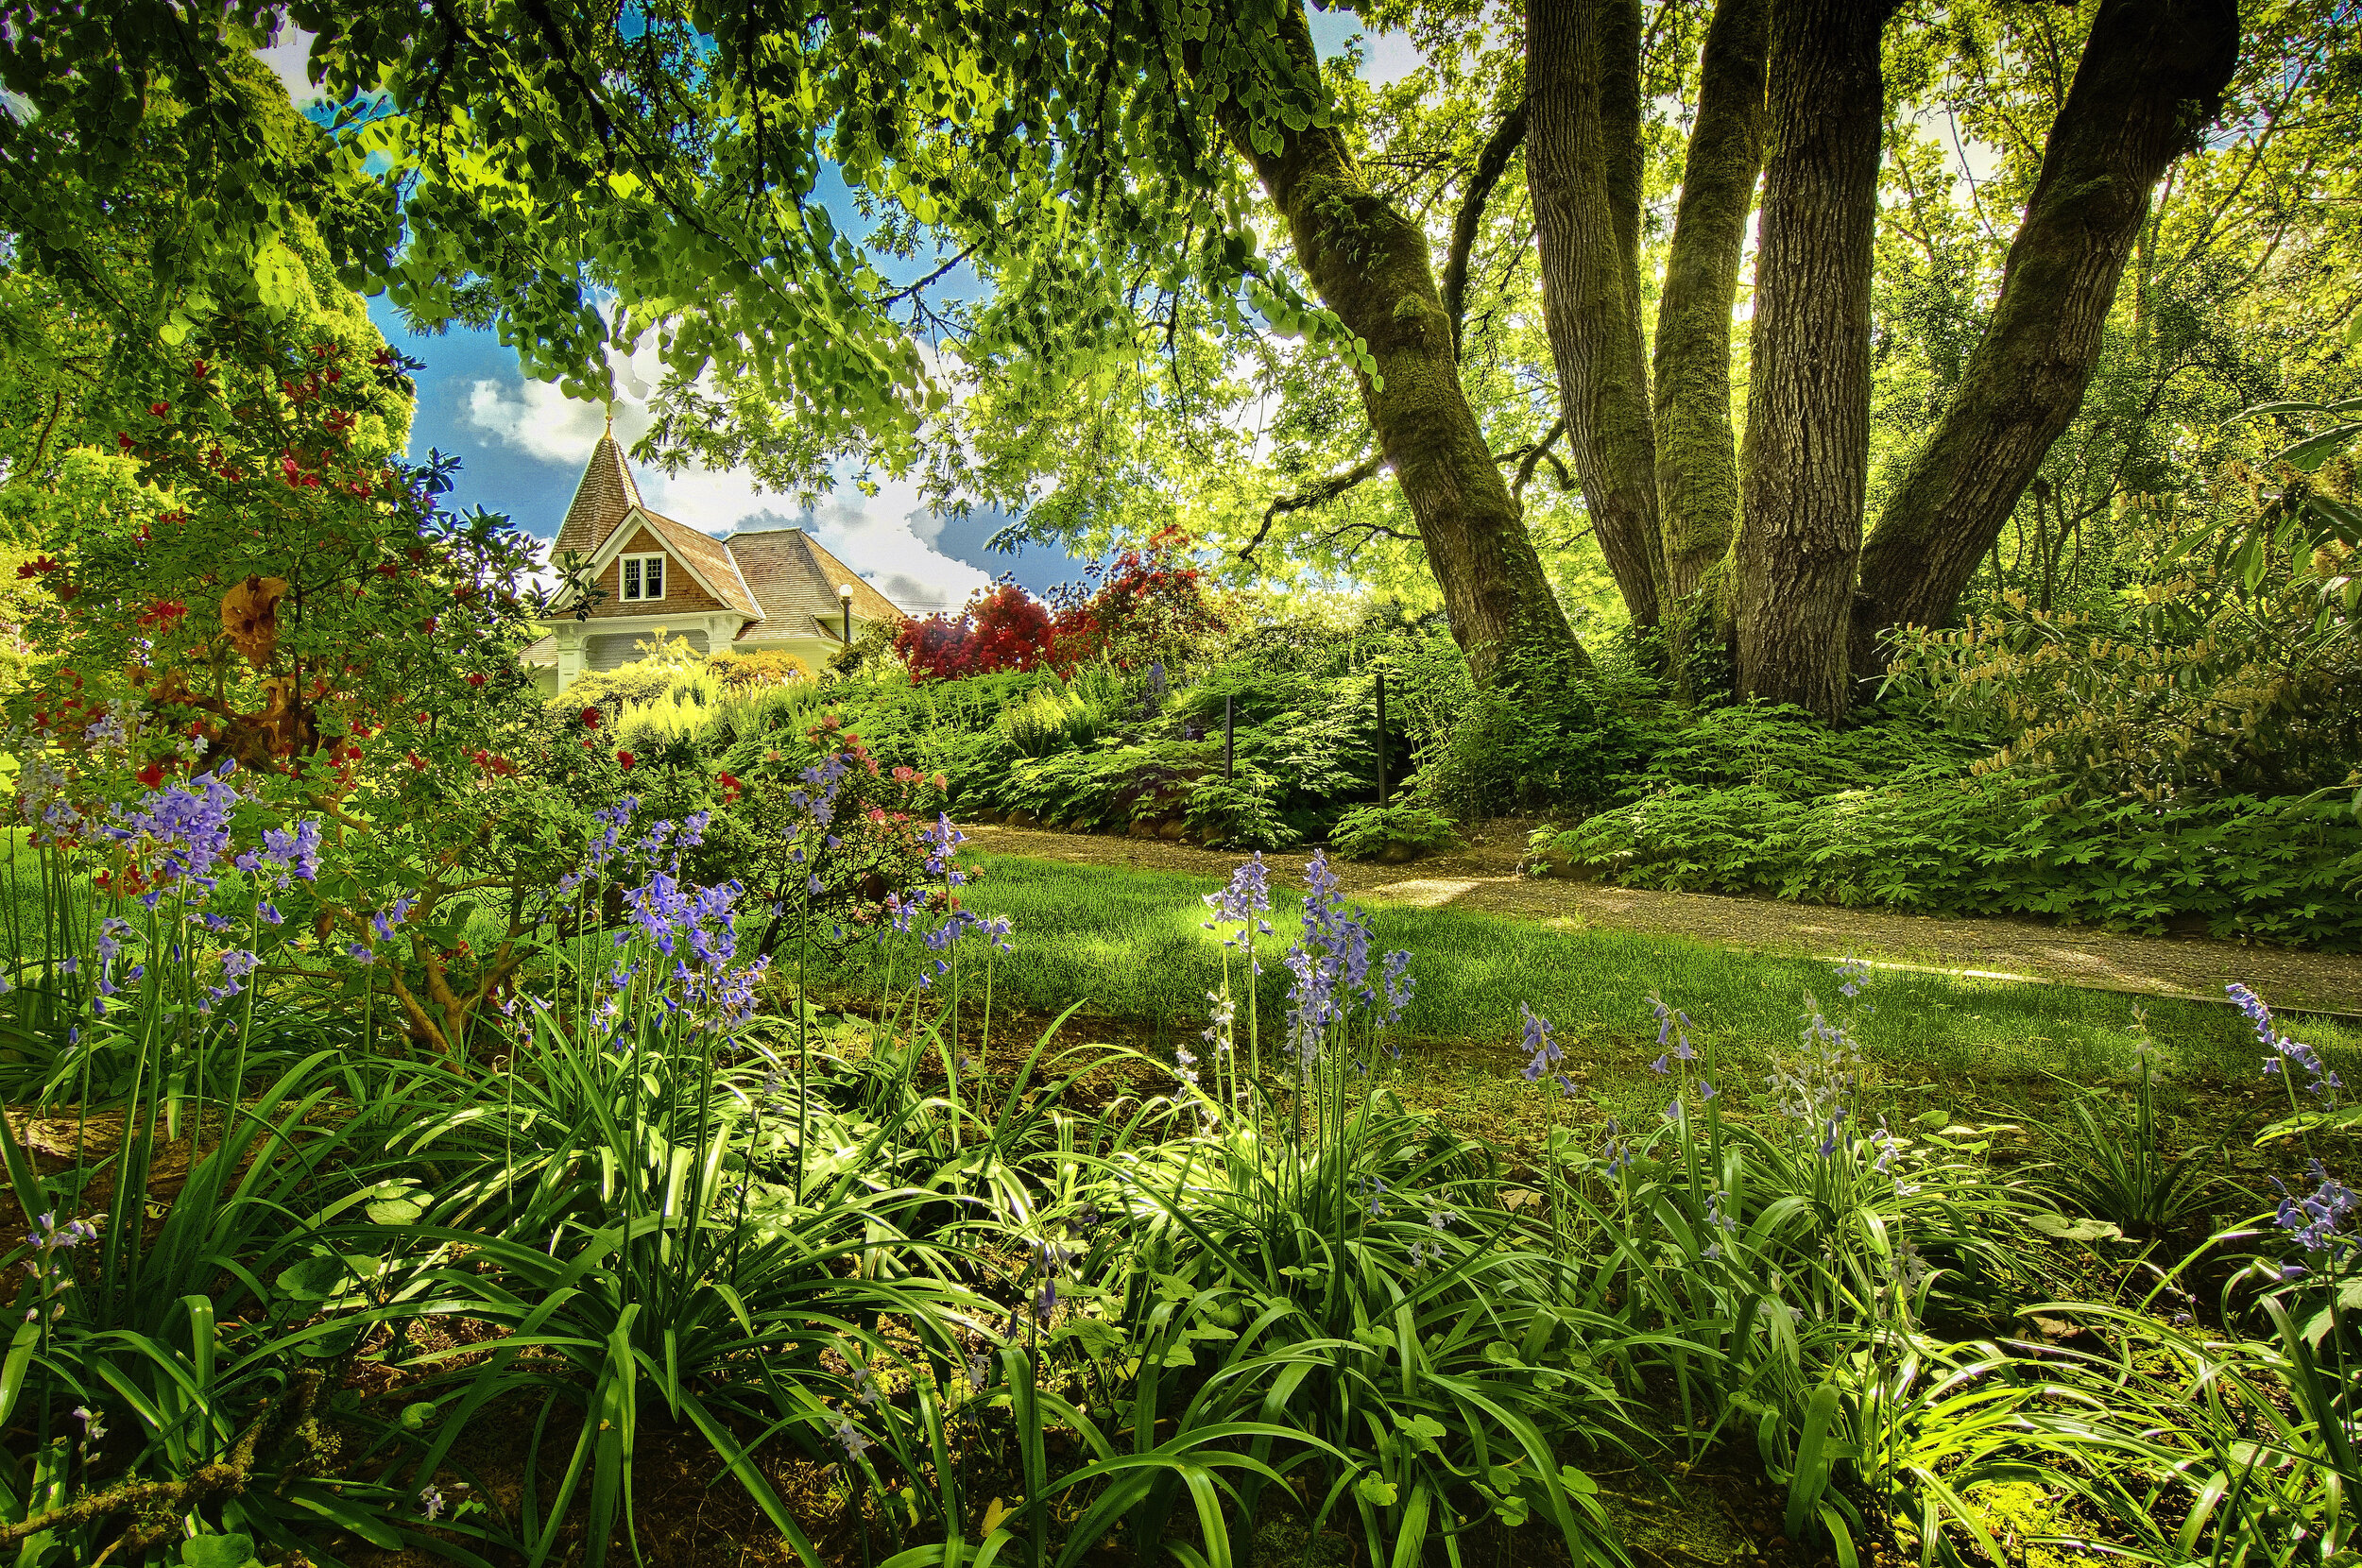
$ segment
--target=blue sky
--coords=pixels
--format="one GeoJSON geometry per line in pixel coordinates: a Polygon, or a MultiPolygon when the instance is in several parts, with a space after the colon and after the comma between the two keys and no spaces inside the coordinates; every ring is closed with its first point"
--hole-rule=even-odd
{"type": "MultiPolygon", "coordinates": [[[[423,362],[409,450],[414,458],[435,448],[464,459],[453,503],[504,513],[543,539],[554,536],[605,418],[602,407],[562,399],[554,385],[526,381],[515,357],[492,333],[452,331],[440,336],[415,336],[382,298],[370,301],[370,315],[393,346],[423,362]]],[[[786,497],[762,492],[743,471],[692,470],[674,476],[645,469],[636,472],[646,503],[660,512],[716,535],[748,524],[809,526],[823,544],[914,614],[957,608],[970,593],[1005,571],[1036,593],[1081,576],[1083,562],[1036,544],[1013,554],[988,552],[984,542],[1005,520],[997,513],[979,512],[964,520],[941,517],[920,504],[913,486],[885,479],[873,498],[846,482],[807,513],[786,497]]],[[[310,38],[290,31],[263,55],[300,101],[313,95],[302,73],[310,38]]],[[[1368,39],[1363,72],[1382,81],[1416,63],[1406,36],[1392,32],[1368,39]]],[[[1313,32],[1324,56],[1336,53],[1363,27],[1349,11],[1314,10],[1313,32]]],[[[643,408],[626,398],[617,408],[616,431],[629,445],[647,426],[643,408]]],[[[829,203],[841,227],[858,233],[859,220],[842,199],[829,203]]]]}

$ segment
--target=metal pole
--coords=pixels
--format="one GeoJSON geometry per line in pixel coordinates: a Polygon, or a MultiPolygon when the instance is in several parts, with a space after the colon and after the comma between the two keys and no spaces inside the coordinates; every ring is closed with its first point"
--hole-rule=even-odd
{"type": "Polygon", "coordinates": [[[1224,770],[1226,782],[1235,778],[1234,751],[1234,730],[1233,695],[1224,695],[1224,770]]]}
{"type": "Polygon", "coordinates": [[[848,652],[852,642],[852,599],[848,596],[843,600],[843,642],[848,652]]]}
{"type": "Polygon", "coordinates": [[[1377,751],[1378,802],[1381,807],[1387,802],[1388,793],[1386,747],[1387,732],[1386,725],[1384,675],[1382,670],[1376,676],[1376,694],[1378,739],[1377,751]]]}

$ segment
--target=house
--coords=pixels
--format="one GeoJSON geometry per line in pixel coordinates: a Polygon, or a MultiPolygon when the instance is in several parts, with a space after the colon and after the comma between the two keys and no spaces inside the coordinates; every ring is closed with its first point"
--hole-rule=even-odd
{"type": "Polygon", "coordinates": [[[610,670],[640,656],[636,644],[658,637],[687,639],[697,651],[783,651],[816,672],[844,647],[847,605],[853,639],[880,622],[898,626],[911,617],[798,528],[745,530],[719,538],[646,507],[610,426],[593,449],[550,554],[554,565],[572,554],[581,556],[600,592],[579,619],[575,596],[562,591],[543,621],[549,631],[522,656],[541,690],[555,695],[586,673],[610,670]]]}

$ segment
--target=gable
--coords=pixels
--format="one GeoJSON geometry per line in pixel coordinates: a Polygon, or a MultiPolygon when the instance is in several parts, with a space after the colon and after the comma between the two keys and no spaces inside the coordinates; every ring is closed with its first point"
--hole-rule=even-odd
{"type": "Polygon", "coordinates": [[[668,611],[697,612],[736,608],[715,596],[655,531],[643,523],[620,530],[623,537],[613,549],[600,552],[606,558],[594,580],[604,595],[589,612],[593,619],[644,615],[668,611]],[[622,595],[622,557],[659,555],[666,561],[662,597],[658,600],[625,601],[622,595]]]}

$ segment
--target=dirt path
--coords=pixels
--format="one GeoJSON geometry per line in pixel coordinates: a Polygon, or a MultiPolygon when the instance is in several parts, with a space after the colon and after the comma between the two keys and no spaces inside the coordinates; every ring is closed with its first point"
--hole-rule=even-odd
{"type": "MultiPolygon", "coordinates": [[[[1833,957],[1850,952],[1874,962],[1950,971],[1979,978],[2044,980],[2090,988],[2220,1001],[2227,983],[2243,980],[2280,1007],[2362,1014],[2362,958],[2194,939],[2144,937],[2034,921],[1936,916],[1521,878],[1515,872],[1529,824],[1498,821],[1475,831],[1464,849],[1399,866],[1335,862],[1345,888],[1365,901],[1473,911],[1544,921],[1562,929],[1601,929],[1684,937],[1767,954],[1833,957]]],[[[984,852],[1092,865],[1224,877],[1241,857],[1168,842],[976,825],[963,828],[984,852]]],[[[1309,854],[1271,853],[1264,858],[1276,874],[1299,883],[1309,854]]]]}

